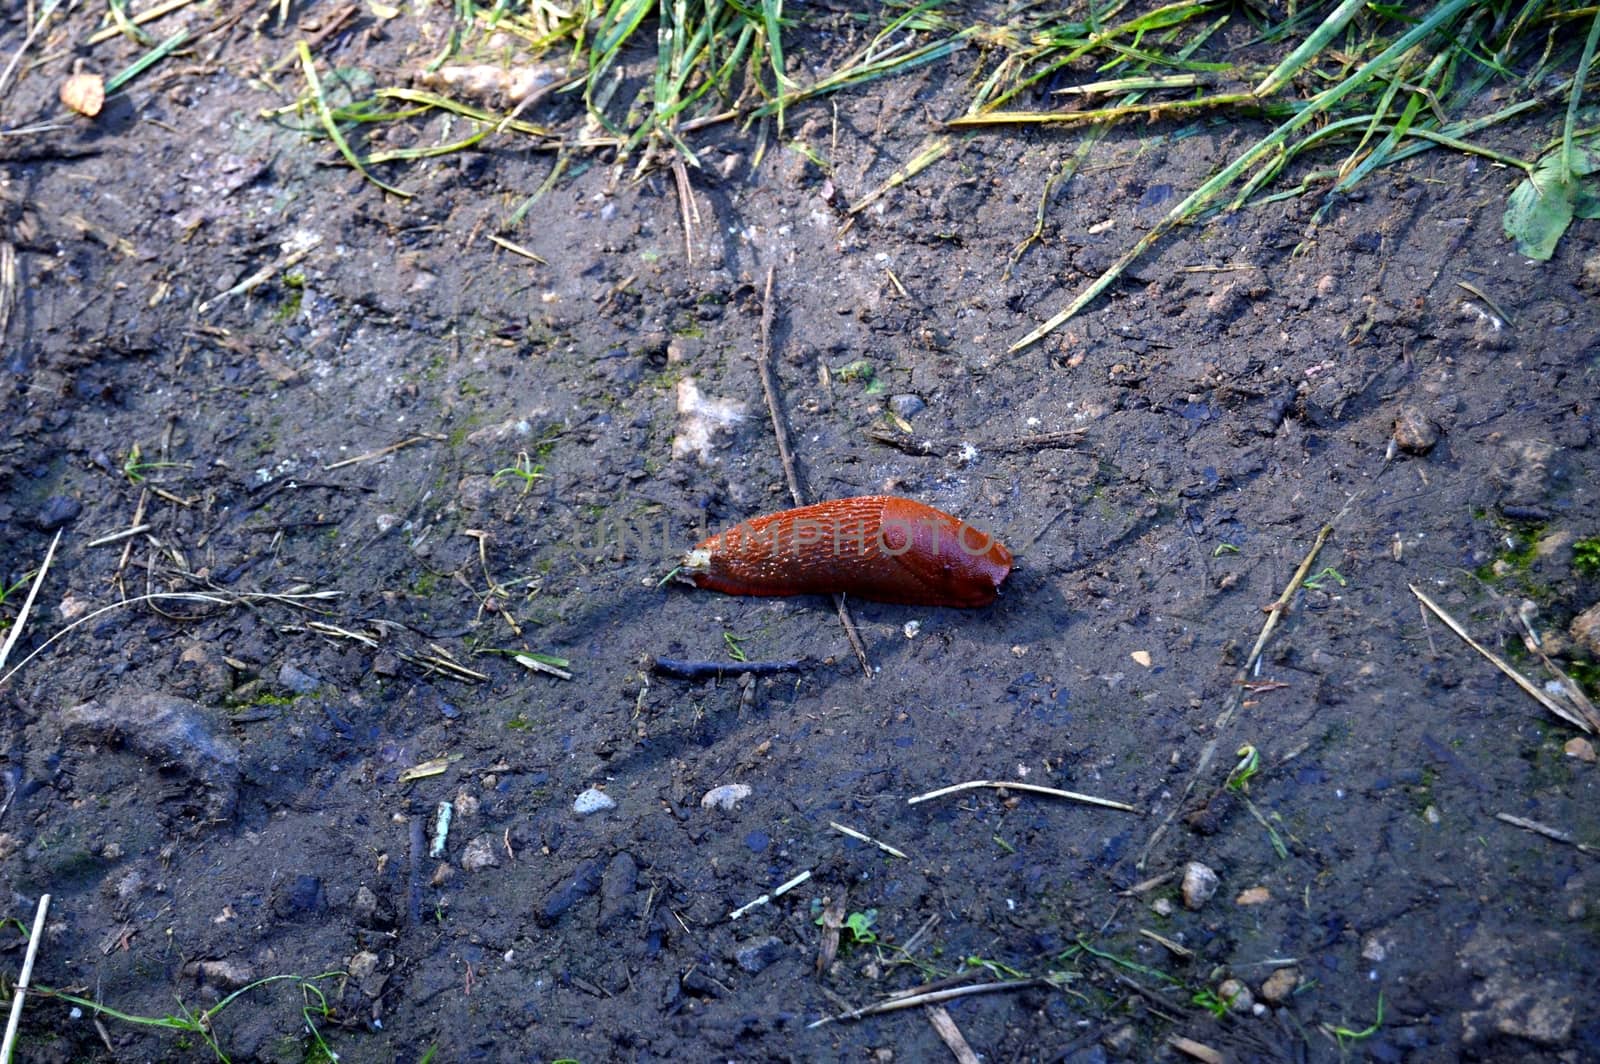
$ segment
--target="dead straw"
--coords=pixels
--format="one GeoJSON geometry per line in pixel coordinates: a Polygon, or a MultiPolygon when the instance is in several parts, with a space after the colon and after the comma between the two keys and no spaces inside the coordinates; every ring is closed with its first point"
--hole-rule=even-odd
{"type": "MultiPolygon", "coordinates": [[[[1226,705],[1212,728],[1213,737],[1207,741],[1179,800],[1173,804],[1144,847],[1136,866],[1141,871],[1145,868],[1150,856],[1213,762],[1220,739],[1242,702],[1243,685],[1258,662],[1267,640],[1289,608],[1293,596],[1303,584],[1319,553],[1334,528],[1331,520],[1321,528],[1313,544],[1277,600],[1267,608],[1268,617],[1244,665],[1239,671],[1226,705]]],[[[1353,496],[1336,516],[1335,521],[1349,510],[1359,496],[1353,496]]]]}
{"type": "Polygon", "coordinates": [[[380,458],[421,442],[430,441],[437,442],[447,440],[446,436],[433,433],[423,433],[397,442],[382,448],[323,466],[324,471],[331,471],[351,465],[380,458]]]}
{"type": "MultiPolygon", "coordinates": [[[[337,590],[299,593],[169,592],[148,594],[119,600],[82,616],[53,635],[0,677],[0,688],[50,646],[73,631],[115,610],[139,604],[171,601],[196,602],[229,607],[251,602],[275,602],[300,608],[307,608],[306,603],[334,598],[343,594],[337,590]]],[[[5,655],[0,653],[0,666],[4,663],[5,655]]]]}
{"type": "Polygon", "coordinates": [[[1479,643],[1451,616],[1435,603],[1415,585],[1407,586],[1417,598],[1465,642],[1553,714],[1583,731],[1592,733],[1597,730],[1595,723],[1559,704],[1501,658],[1479,643]]]}
{"type": "Polygon", "coordinates": [[[12,1060],[12,1051],[19,1025],[25,998],[37,952],[43,933],[51,898],[50,894],[42,894],[39,900],[36,915],[21,971],[16,984],[13,1002],[3,1040],[0,1044],[0,1063],[12,1060]]]}
{"type": "Polygon", "coordinates": [[[830,821],[829,825],[832,829],[857,840],[871,844],[886,853],[897,858],[910,860],[908,855],[894,846],[835,821],[830,821]]]}
{"type": "MultiPolygon", "coordinates": [[[[30,583],[29,589],[15,622],[3,646],[0,646],[0,669],[3,669],[13,648],[24,629],[36,596],[49,568],[62,533],[57,531],[51,542],[41,566],[30,583]]],[[[0,1062],[10,1058],[0,1055],[0,1062]]],[[[0,677],[0,683],[4,682],[4,677],[0,677]]]]}
{"type": "Polygon", "coordinates": [[[1048,980],[1040,978],[999,981],[950,988],[888,999],[856,1009],[822,1018],[807,1025],[810,1030],[834,1022],[851,1021],[872,1015],[938,1003],[967,996],[1049,985],[1048,980]]]}
{"type": "Polygon", "coordinates": [[[1077,802],[1134,813],[1139,811],[1133,806],[1113,800],[1040,785],[998,780],[974,780],[943,787],[908,799],[906,804],[911,805],[965,791],[982,788],[1020,791],[1065,799],[1077,802]]]}
{"type": "Polygon", "coordinates": [[[1600,857],[1600,848],[1592,845],[1576,842],[1570,833],[1533,820],[1502,812],[1496,814],[1496,819],[1511,825],[1534,833],[1564,844],[1572,846],[1579,851],[1593,857],[1600,857]]]}

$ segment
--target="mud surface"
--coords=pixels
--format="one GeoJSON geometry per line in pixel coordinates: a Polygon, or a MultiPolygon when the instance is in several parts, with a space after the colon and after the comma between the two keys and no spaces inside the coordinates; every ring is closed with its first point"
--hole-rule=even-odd
{"type": "MultiPolygon", "coordinates": [[[[62,539],[8,668],[44,648],[0,688],[2,916],[29,924],[40,892],[55,898],[34,979],[145,1017],[178,1016],[268,976],[320,976],[316,1029],[343,1060],[940,1060],[951,1056],[923,1007],[813,1027],[815,1021],[931,981],[1032,977],[1032,984],[943,1002],[964,1039],[987,1060],[1178,1060],[1177,1036],[1242,1060],[1579,1060],[1599,1057],[1596,854],[1496,818],[1507,813],[1600,845],[1596,765],[1566,751],[1579,730],[1553,717],[1418,605],[1411,584],[1543,685],[1517,616],[1521,608],[1560,662],[1592,660],[1567,627],[1600,593],[1573,546],[1600,533],[1595,414],[1600,323],[1595,223],[1579,223],[1545,265],[1516,257],[1499,230],[1511,173],[1440,151],[1370,177],[1352,197],[1281,202],[1179,231],[1089,311],[1032,349],[1007,353],[1245,141],[1231,122],[1114,131],[1050,198],[1042,241],[1007,266],[1073,133],[984,133],[852,218],[844,209],[884,183],[960,105],[970,56],[790,112],[788,134],[821,149],[832,170],[734,126],[700,133],[690,234],[673,174],[581,155],[508,237],[541,263],[485,239],[550,175],[554,157],[505,147],[381,169],[415,198],[386,197],[288,119],[261,118],[299,91],[290,65],[275,92],[253,76],[309,33],[253,11],[137,82],[90,125],[54,102],[70,55],[29,70],[6,103],[7,127],[51,119],[61,127],[0,142],[5,227],[19,275],[0,394],[0,577],[9,589],[62,539]],[[872,678],[868,684],[827,599],[736,599],[658,582],[706,531],[790,504],[756,365],[767,274],[773,282],[772,366],[808,496],[907,494],[998,533],[1019,560],[998,604],[975,611],[853,603],[872,678]],[[1020,781],[1127,802],[1133,813],[1017,791],[968,790],[910,805],[907,798],[966,780],[1020,781]],[[1333,528],[1250,670],[1257,635],[1326,524],[1333,528]],[[688,681],[650,671],[656,657],[728,661],[726,678],[688,681]],[[741,678],[731,646],[753,661],[803,660],[801,671],[741,678]],[[1261,756],[1246,789],[1224,786],[1245,743],[1261,756]],[[566,658],[570,680],[523,667],[512,652],[566,658]],[[1216,873],[1210,900],[1182,891],[1191,862],[1216,873]],[[856,919],[819,975],[829,921],[856,919]],[[810,879],[734,919],[729,914],[806,871],[810,879]],[[730,783],[749,790],[726,810],[701,799],[730,783]],[[441,804],[452,814],[440,857],[431,855],[441,804]]],[[[144,1027],[30,998],[18,1060],[215,1060],[200,1035],[144,1027]]],[[[284,978],[246,991],[211,1019],[213,1036],[234,1061],[324,1060],[301,1015],[318,997],[284,978]]],[[[409,16],[380,31],[365,11],[319,45],[318,61],[401,82],[439,47],[409,16]]],[[[790,52],[818,71],[856,32],[822,15],[797,27],[790,52]]],[[[9,978],[20,966],[24,936],[8,922],[0,959],[9,978]]],[[[114,40],[94,60],[118,69],[139,50],[114,40]]],[[[1537,124],[1504,135],[1517,153],[1549,135],[1537,124]]],[[[15,9],[0,24],[8,55],[23,26],[15,9]]],[[[0,604],[9,629],[26,590],[0,604]]]]}

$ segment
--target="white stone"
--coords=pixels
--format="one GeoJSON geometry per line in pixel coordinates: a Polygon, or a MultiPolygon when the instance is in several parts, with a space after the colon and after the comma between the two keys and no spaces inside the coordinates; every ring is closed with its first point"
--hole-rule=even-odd
{"type": "Polygon", "coordinates": [[[701,806],[708,809],[715,808],[725,811],[733,811],[739,802],[752,795],[752,789],[746,784],[726,784],[707,791],[701,800],[701,806]]]}
{"type": "Polygon", "coordinates": [[[586,816],[596,813],[614,809],[617,805],[616,801],[597,788],[591,787],[580,794],[575,800],[572,807],[574,812],[581,816],[586,816]]]}

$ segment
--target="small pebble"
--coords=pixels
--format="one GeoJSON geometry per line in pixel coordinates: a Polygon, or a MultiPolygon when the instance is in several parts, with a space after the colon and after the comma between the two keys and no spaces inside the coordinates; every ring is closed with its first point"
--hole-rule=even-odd
{"type": "Polygon", "coordinates": [[[380,958],[376,953],[366,950],[362,950],[351,957],[346,963],[346,973],[358,983],[364,980],[376,972],[380,958]]]}
{"type": "Polygon", "coordinates": [[[1270,891],[1266,887],[1257,886],[1242,891],[1235,899],[1237,906],[1249,906],[1263,904],[1271,900],[1270,891]]]}
{"type": "Polygon", "coordinates": [[[1597,756],[1594,746],[1587,738],[1575,737],[1565,742],[1564,751],[1567,756],[1588,763],[1596,762],[1597,756]]]}
{"type": "Polygon", "coordinates": [[[617,805],[616,801],[597,788],[592,787],[579,794],[573,804],[573,811],[580,816],[585,816],[614,809],[617,805]]]}
{"type": "Polygon", "coordinates": [[[1271,1005],[1277,1005],[1288,999],[1299,982],[1299,970],[1292,966],[1275,970],[1263,983],[1260,988],[1260,998],[1271,1005]]]}
{"type": "Polygon", "coordinates": [[[782,940],[773,935],[740,947],[735,954],[735,961],[742,970],[751,974],[757,974],[789,953],[789,949],[782,940]]]}
{"type": "Polygon", "coordinates": [[[1426,455],[1438,441],[1439,432],[1437,424],[1417,407],[1408,404],[1401,409],[1394,423],[1393,434],[1395,442],[1401,450],[1414,455],[1426,455]]]}
{"type": "Polygon", "coordinates": [[[1219,885],[1219,878],[1216,872],[1204,864],[1197,862],[1191,862],[1185,866],[1181,890],[1185,907],[1191,910],[1199,910],[1216,892],[1219,885]]]}
{"type": "Polygon", "coordinates": [[[710,809],[714,808],[732,812],[737,807],[738,803],[751,795],[753,790],[747,785],[741,784],[726,784],[707,791],[700,801],[702,808],[710,809]]]}
{"type": "Polygon", "coordinates": [[[1600,603],[1597,603],[1573,618],[1569,626],[1569,634],[1573,640],[1577,644],[1592,657],[1600,657],[1600,603]]]}
{"type": "Polygon", "coordinates": [[[35,523],[41,531],[49,532],[57,530],[76,519],[82,513],[82,504],[76,499],[66,496],[50,496],[42,505],[35,518],[35,523]]]}
{"type": "Polygon", "coordinates": [[[279,669],[278,680],[279,685],[295,694],[308,694],[316,690],[321,683],[316,677],[292,664],[286,663],[279,669]]]}
{"type": "Polygon", "coordinates": [[[1228,1006],[1231,1012],[1249,1012],[1255,1004],[1254,996],[1247,986],[1240,980],[1230,978],[1222,982],[1218,988],[1218,995],[1228,1006]]]}
{"type": "Polygon", "coordinates": [[[464,848],[460,858],[460,865],[464,871],[473,872],[499,866],[498,849],[498,840],[487,834],[474,837],[464,848]]]}
{"type": "Polygon", "coordinates": [[[897,415],[905,419],[909,420],[926,408],[926,403],[921,397],[910,393],[903,393],[892,396],[889,401],[889,407],[897,415]]]}

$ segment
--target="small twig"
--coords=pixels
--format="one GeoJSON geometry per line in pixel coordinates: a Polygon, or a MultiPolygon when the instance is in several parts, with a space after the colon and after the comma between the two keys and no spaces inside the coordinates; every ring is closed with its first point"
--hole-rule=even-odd
{"type": "Polygon", "coordinates": [[[979,1064],[980,1058],[973,1050],[955,1022],[944,1007],[939,1005],[929,1005],[926,1010],[926,1014],[935,1031],[960,1064],[979,1064]]]}
{"type": "Polygon", "coordinates": [[[1509,824],[1570,846],[1589,856],[1600,857],[1600,848],[1592,845],[1576,842],[1571,834],[1539,822],[1502,812],[1496,814],[1496,819],[1509,824]]]}
{"type": "Polygon", "coordinates": [[[548,265],[547,260],[530,250],[509,240],[493,234],[486,234],[488,240],[511,252],[543,265],[548,265]]]}
{"type": "Polygon", "coordinates": [[[806,504],[805,494],[801,485],[790,447],[786,425],[782,417],[777,395],[777,388],[771,365],[771,333],[775,310],[773,295],[775,269],[769,267],[763,298],[760,343],[757,358],[760,379],[773,428],[776,444],[788,487],[795,506],[802,506],[806,504]]]}
{"type": "Polygon", "coordinates": [[[1080,443],[1085,434],[1083,430],[1066,430],[1025,435],[1011,439],[1002,439],[980,442],[956,439],[919,438],[896,432],[882,425],[874,425],[864,430],[866,435],[875,442],[914,456],[950,456],[974,447],[977,451],[999,454],[1023,454],[1052,449],[1072,449],[1080,443]]]}
{"type": "Polygon", "coordinates": [[[1592,724],[1553,700],[1529,680],[1498,656],[1475,640],[1460,624],[1414,585],[1407,585],[1417,598],[1465,642],[1553,714],[1583,731],[1593,733],[1596,729],[1592,724]]]}
{"type": "Polygon", "coordinates": [[[1140,928],[1139,934],[1156,942],[1176,956],[1183,958],[1190,958],[1194,956],[1194,951],[1173,940],[1148,929],[1140,928]]]}
{"type": "MultiPolygon", "coordinates": [[[[13,74],[26,50],[31,46],[58,5],[58,0],[46,0],[39,11],[35,20],[0,75],[0,100],[2,100],[13,74]]],[[[8,1060],[8,1057],[0,1057],[0,1060],[8,1060]]]]}
{"type": "Polygon", "coordinates": [[[424,433],[397,442],[377,450],[323,466],[324,471],[330,471],[350,465],[383,457],[420,442],[431,441],[436,442],[446,440],[447,436],[431,433],[424,433]]]}
{"type": "Polygon", "coordinates": [[[1505,326],[1509,328],[1514,325],[1512,318],[1489,296],[1481,288],[1469,282],[1463,281],[1456,281],[1457,286],[1470,293],[1486,305],[1500,321],[1505,326]]]}
{"type": "Polygon", "coordinates": [[[1192,1039],[1174,1034],[1169,1037],[1168,1042],[1172,1047],[1204,1064],[1224,1064],[1227,1058],[1221,1053],[1211,1047],[1192,1039]]]}
{"type": "Polygon", "coordinates": [[[742,906],[730,912],[728,916],[728,920],[737,920],[750,910],[768,903],[802,884],[810,879],[812,874],[811,870],[806,870],[780,885],[769,893],[763,894],[742,906]]]}
{"type": "MultiPolygon", "coordinates": [[[[133,26],[141,26],[149,22],[157,20],[196,1],[194,0],[166,0],[127,18],[133,26]]],[[[88,45],[96,45],[119,35],[122,31],[121,27],[113,25],[99,30],[88,38],[88,45]]]]}
{"type": "Polygon", "coordinates": [[[1349,497],[1339,512],[1320,529],[1310,549],[1276,601],[1266,608],[1268,617],[1246,661],[1235,677],[1236,681],[1229,693],[1225,707],[1212,727],[1213,738],[1206,742],[1181,796],[1153,832],[1140,855],[1136,868],[1143,870],[1155,848],[1192,794],[1200,779],[1209,771],[1218,747],[1218,738],[1231,723],[1234,715],[1243,703],[1244,683],[1249,680],[1268,639],[1282,617],[1288,611],[1290,602],[1309,574],[1317,556],[1339,520],[1353,507],[1361,493],[1349,497]]]}
{"type": "Polygon", "coordinates": [[[1241,675],[1248,675],[1255,665],[1268,639],[1283,615],[1288,612],[1290,602],[1305,580],[1320,550],[1333,530],[1332,524],[1327,524],[1321,528],[1311,548],[1277,600],[1267,608],[1268,617],[1244,665],[1241,675]]]}
{"type": "MultiPolygon", "coordinates": [[[[675,180],[683,226],[687,265],[692,268],[695,264],[694,244],[695,228],[700,219],[687,169],[681,157],[675,154],[672,159],[671,167],[675,180]]],[[[770,270],[768,292],[770,298],[770,270]]],[[[766,318],[764,310],[764,323],[766,318]]]]}
{"type": "Polygon", "coordinates": [[[321,238],[317,237],[314,242],[268,264],[228,289],[201,303],[196,309],[196,316],[202,316],[225,301],[235,296],[249,292],[263,283],[279,272],[289,269],[304,259],[321,245],[321,238]]]}
{"type": "Polygon", "coordinates": [[[1031,979],[1000,981],[976,984],[889,999],[843,1013],[825,1017],[806,1025],[811,1029],[830,1023],[856,1020],[871,1015],[940,1002],[972,995],[1024,989],[1049,984],[1043,979],[1031,979]]]}
{"type": "Polygon", "coordinates": [[[908,855],[895,847],[864,833],[834,821],[829,821],[829,827],[843,834],[874,846],[894,857],[910,860],[908,855]]]}
{"type": "MultiPolygon", "coordinates": [[[[36,596],[40,587],[43,583],[51,563],[62,532],[58,530],[53,538],[40,567],[30,583],[29,589],[9,634],[0,650],[0,669],[3,669],[13,648],[24,629],[36,596]]],[[[0,1061],[10,1059],[0,1055],[0,1061]]],[[[0,677],[0,683],[5,678],[0,677]]]]}
{"type": "Polygon", "coordinates": [[[25,955],[23,965],[16,983],[13,1002],[3,1040],[0,1044],[0,1061],[12,1061],[12,1052],[35,959],[43,933],[51,898],[50,894],[42,894],[39,900],[32,932],[25,955]]]}
{"type": "Polygon", "coordinates": [[[342,592],[325,591],[300,594],[248,593],[218,592],[214,593],[184,592],[153,593],[119,600],[82,616],[54,634],[8,671],[0,676],[0,687],[53,644],[73,631],[114,610],[139,604],[172,601],[200,602],[228,607],[251,601],[274,601],[305,609],[304,601],[338,597],[342,592]]]}
{"type": "Polygon", "coordinates": [[[1524,642],[1528,649],[1538,657],[1547,670],[1558,679],[1563,696],[1571,703],[1574,711],[1583,717],[1595,730],[1600,730],[1600,712],[1579,685],[1550,657],[1528,618],[1522,611],[1516,611],[1517,620],[1522,624],[1525,634],[1524,642]]]}
{"type": "Polygon", "coordinates": [[[150,530],[154,526],[149,523],[141,523],[129,528],[102,536],[85,544],[85,548],[92,548],[116,543],[150,530]]]}
{"type": "MultiPolygon", "coordinates": [[[[315,52],[330,38],[341,30],[348,21],[360,11],[360,5],[352,3],[336,11],[324,21],[322,27],[305,42],[309,50],[315,52]]],[[[264,72],[269,76],[275,74],[296,61],[297,55],[296,50],[291,50],[264,72]]]]}
{"type": "Polygon", "coordinates": [[[1045,786],[1009,781],[973,780],[937,789],[908,799],[907,804],[915,804],[967,790],[983,788],[1020,791],[1060,798],[1122,811],[1138,813],[1136,808],[1121,802],[1045,786]]]}
{"type": "Polygon", "coordinates": [[[512,659],[531,671],[544,673],[562,680],[569,680],[573,679],[573,673],[567,670],[543,661],[536,657],[526,654],[515,654],[512,659]]]}
{"type": "Polygon", "coordinates": [[[19,288],[15,249],[9,241],[0,241],[0,344],[3,344],[13,309],[16,304],[16,294],[19,288]]]}
{"type": "MultiPolygon", "coordinates": [[[[769,266],[763,298],[760,344],[757,357],[758,369],[781,462],[792,498],[796,506],[805,506],[805,497],[789,445],[788,434],[778,401],[776,383],[771,364],[771,334],[775,308],[773,293],[775,269],[769,266]]],[[[833,599],[843,628],[868,682],[872,679],[872,669],[867,652],[851,615],[844,595],[834,594],[833,599]]]]}

